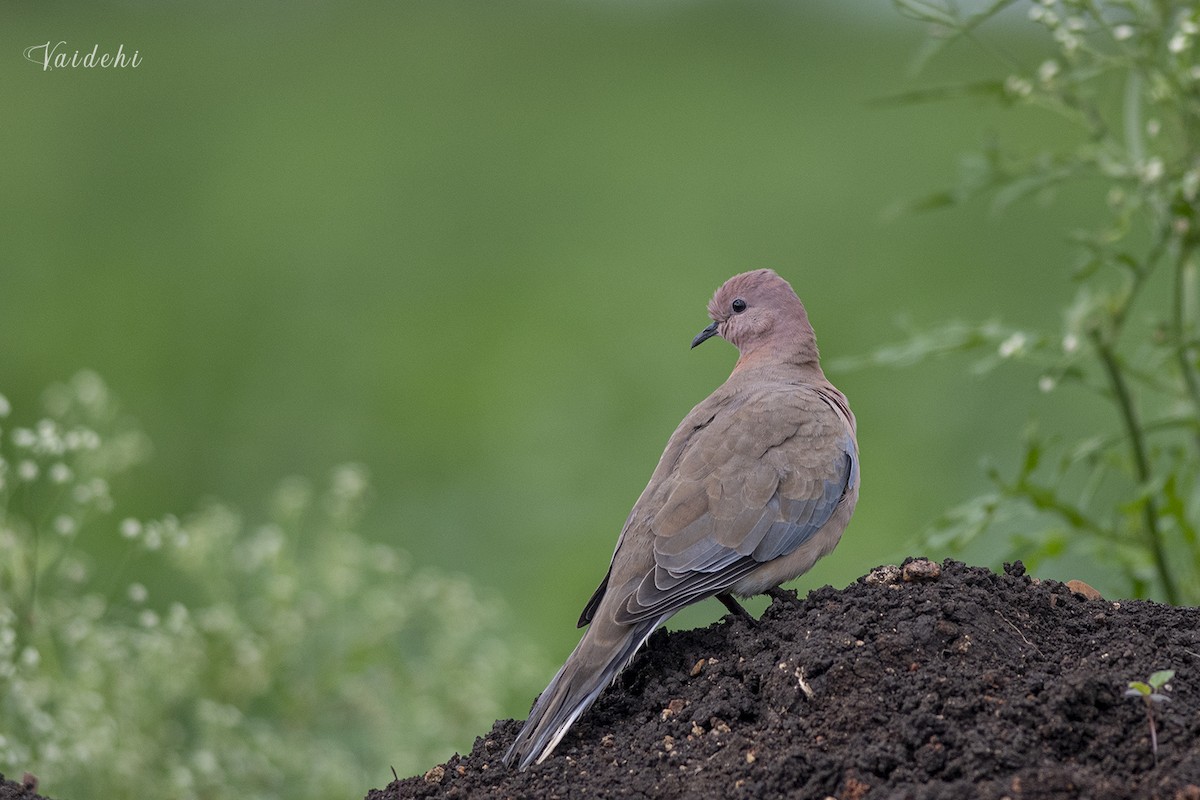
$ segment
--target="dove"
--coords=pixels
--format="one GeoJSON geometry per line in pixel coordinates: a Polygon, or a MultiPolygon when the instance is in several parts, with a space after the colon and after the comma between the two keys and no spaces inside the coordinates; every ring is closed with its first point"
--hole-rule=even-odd
{"type": "Polygon", "coordinates": [[[670,438],[653,474],[622,527],[607,574],[584,608],[578,626],[588,626],[579,643],[534,704],[528,718],[503,760],[521,770],[547,759],[575,721],[626,666],[655,629],[683,607],[715,596],[731,611],[748,616],[734,598],[765,593],[804,573],[837,545],[856,505],[860,478],[855,418],[844,395],[825,378],[808,312],[790,285],[772,270],[762,269],[733,276],[718,289],[707,307],[711,323],[692,340],[692,348],[717,335],[735,346],[740,354],[728,379],[684,418],[670,438]]]}

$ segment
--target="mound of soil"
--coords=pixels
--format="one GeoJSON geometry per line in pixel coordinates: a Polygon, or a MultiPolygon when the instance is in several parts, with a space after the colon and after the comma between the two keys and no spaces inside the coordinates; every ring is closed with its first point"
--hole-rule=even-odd
{"type": "Polygon", "coordinates": [[[955,562],[914,561],[874,571],[844,590],[818,589],[802,601],[777,597],[756,626],[730,615],[705,629],[655,634],[635,661],[580,719],[548,759],[522,773],[505,768],[499,759],[521,726],[514,720],[498,721],[469,754],[367,794],[367,800],[407,798],[833,798],[852,800],[883,798],[1059,798],[1200,800],[1200,609],[1170,607],[1148,602],[1089,599],[1090,587],[1031,580],[1018,562],[1001,575],[955,562]],[[1123,696],[1128,682],[1162,669],[1176,669],[1166,702],[1156,705],[1158,759],[1152,754],[1146,708],[1140,699],[1123,696]]]}
{"type": "Polygon", "coordinates": [[[36,793],[37,780],[27,774],[22,782],[15,782],[6,779],[4,775],[0,773],[0,800],[48,800],[36,793]]]}

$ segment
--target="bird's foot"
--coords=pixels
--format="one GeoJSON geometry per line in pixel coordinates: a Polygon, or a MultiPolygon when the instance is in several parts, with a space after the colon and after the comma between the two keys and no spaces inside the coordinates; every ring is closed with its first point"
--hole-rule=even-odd
{"type": "Polygon", "coordinates": [[[739,617],[745,620],[751,625],[757,625],[758,621],[729,593],[722,593],[715,596],[727,609],[734,617],[739,617]]]}

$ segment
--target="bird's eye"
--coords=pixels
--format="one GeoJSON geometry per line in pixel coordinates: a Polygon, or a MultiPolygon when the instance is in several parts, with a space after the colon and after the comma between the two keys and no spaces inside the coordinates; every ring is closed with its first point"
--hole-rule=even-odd
{"type": "Polygon", "coordinates": [[[746,303],[742,298],[733,299],[731,306],[732,311],[739,314],[745,311],[747,307],[746,303]]]}

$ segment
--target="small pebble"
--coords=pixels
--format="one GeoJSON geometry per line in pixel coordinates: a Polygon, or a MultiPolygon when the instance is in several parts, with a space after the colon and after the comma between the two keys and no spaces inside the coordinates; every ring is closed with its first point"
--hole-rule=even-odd
{"type": "Polygon", "coordinates": [[[1074,579],[1066,582],[1066,587],[1072,592],[1089,600],[1097,600],[1102,599],[1100,592],[1088,584],[1078,579],[1074,579]]]}
{"type": "Polygon", "coordinates": [[[902,567],[902,581],[910,583],[915,582],[934,581],[938,580],[942,574],[940,565],[927,559],[915,559],[902,567]]]}
{"type": "Polygon", "coordinates": [[[900,581],[901,571],[898,566],[889,564],[880,566],[874,569],[864,578],[864,582],[870,585],[884,585],[895,584],[900,581]]]}
{"type": "Polygon", "coordinates": [[[662,710],[660,719],[665,720],[671,716],[680,713],[686,707],[687,703],[685,700],[677,698],[670,701],[667,707],[662,710]]]}

